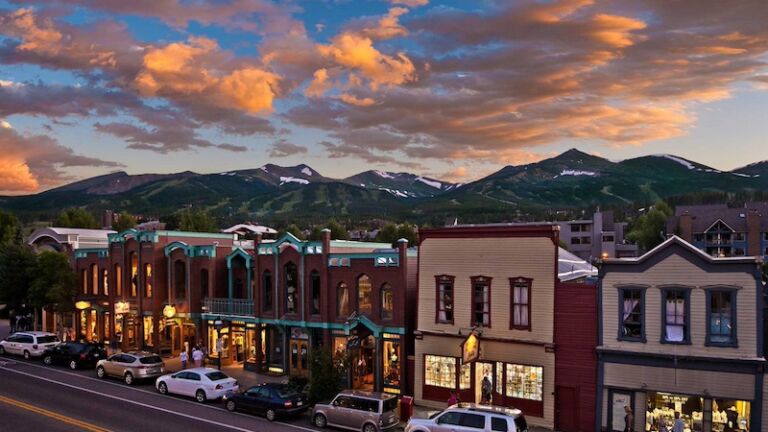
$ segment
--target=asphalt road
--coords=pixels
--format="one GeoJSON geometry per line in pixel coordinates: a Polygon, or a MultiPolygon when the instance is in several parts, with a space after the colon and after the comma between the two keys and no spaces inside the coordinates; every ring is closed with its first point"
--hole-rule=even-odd
{"type": "Polygon", "coordinates": [[[170,431],[174,432],[221,431],[270,431],[281,432],[316,431],[309,424],[308,415],[285,422],[269,422],[265,419],[247,414],[226,412],[217,401],[201,404],[187,398],[159,395],[150,382],[130,387],[116,380],[99,380],[92,371],[72,371],[59,367],[48,367],[37,361],[25,361],[19,358],[7,356],[0,358],[0,416],[3,430],[78,431],[170,431]]]}

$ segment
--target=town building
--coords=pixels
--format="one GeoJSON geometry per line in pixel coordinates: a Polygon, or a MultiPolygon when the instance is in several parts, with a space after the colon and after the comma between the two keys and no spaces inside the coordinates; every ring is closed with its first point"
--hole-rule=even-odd
{"type": "Polygon", "coordinates": [[[204,300],[204,319],[211,358],[224,364],[242,364],[244,368],[264,373],[305,376],[309,375],[309,353],[321,347],[330,348],[338,359],[346,358],[350,365],[348,383],[351,388],[389,392],[399,394],[408,392],[407,356],[412,354],[411,332],[416,288],[416,252],[408,249],[406,240],[401,240],[395,249],[390,244],[332,240],[329,230],[324,230],[322,241],[301,241],[289,233],[276,240],[257,239],[252,250],[236,249],[226,257],[226,265],[230,272],[229,287],[204,300]]]}
{"type": "Polygon", "coordinates": [[[560,228],[560,238],[569,250],[581,258],[590,262],[599,258],[630,257],[638,256],[638,245],[626,243],[625,238],[627,223],[623,222],[616,222],[612,211],[599,211],[594,213],[591,219],[587,219],[557,222],[560,228]]]}
{"type": "Polygon", "coordinates": [[[720,257],[743,256],[761,256],[768,257],[768,202],[748,202],[742,207],[731,208],[724,204],[681,206],[677,206],[673,215],[668,219],[666,230],[668,235],[676,235],[703,251],[712,256],[720,257]]]}
{"type": "Polygon", "coordinates": [[[112,230],[84,229],[73,228],[49,227],[36,230],[27,238],[27,244],[37,251],[49,250],[64,253],[70,255],[76,250],[83,249],[106,248],[108,244],[108,236],[116,232],[112,230]]]}
{"type": "Polygon", "coordinates": [[[715,258],[677,236],[673,236],[640,258],[604,260],[600,270],[600,311],[598,389],[599,398],[596,430],[624,431],[625,405],[634,411],[634,431],[666,430],[659,427],[671,427],[675,412],[679,412],[688,431],[751,431],[768,430],[766,418],[764,338],[764,289],[759,268],[760,260],[754,257],[715,258]]]}
{"type": "Polygon", "coordinates": [[[555,426],[569,430],[592,430],[594,426],[594,409],[596,373],[596,332],[590,332],[590,326],[596,329],[596,298],[594,285],[583,283],[595,270],[589,268],[577,269],[576,263],[564,263],[563,276],[572,280],[566,288],[559,280],[559,251],[558,226],[553,224],[505,224],[501,225],[459,226],[420,230],[419,265],[418,317],[415,344],[414,393],[417,404],[442,408],[454,390],[463,402],[482,402],[522,409],[530,423],[551,428],[555,426]],[[490,399],[481,391],[486,377],[490,382],[490,399]],[[568,301],[555,300],[561,291],[575,297],[568,301]],[[558,346],[557,340],[571,338],[575,344],[558,346]],[[572,313],[558,313],[557,306],[571,309],[572,313]],[[569,375],[565,371],[572,368],[577,360],[583,369],[575,368],[569,375]],[[563,371],[563,387],[557,373],[558,365],[563,371]],[[563,330],[562,339],[555,334],[556,327],[563,330]],[[591,368],[592,372],[576,376],[591,368]]]}

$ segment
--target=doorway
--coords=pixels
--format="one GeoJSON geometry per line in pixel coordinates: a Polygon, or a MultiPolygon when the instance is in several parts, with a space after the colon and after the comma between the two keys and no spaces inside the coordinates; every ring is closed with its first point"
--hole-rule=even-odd
{"type": "Polygon", "coordinates": [[[578,399],[576,396],[576,389],[572,387],[556,386],[556,426],[558,430],[567,431],[574,431],[578,430],[579,418],[578,403],[578,399]]]}
{"type": "Polygon", "coordinates": [[[290,360],[291,374],[306,377],[308,376],[308,341],[304,339],[291,339],[290,344],[290,360]]]}
{"type": "Polygon", "coordinates": [[[361,339],[356,339],[350,338],[348,344],[348,348],[352,355],[352,375],[353,389],[358,389],[368,391],[373,391],[374,387],[374,368],[376,339],[371,334],[361,339]]]}
{"type": "Polygon", "coordinates": [[[475,365],[474,381],[475,403],[491,405],[493,402],[493,394],[496,387],[495,378],[494,363],[488,362],[481,362],[477,361],[475,365]],[[487,389],[487,394],[483,394],[483,382],[486,377],[489,380],[490,384],[487,389]]]}

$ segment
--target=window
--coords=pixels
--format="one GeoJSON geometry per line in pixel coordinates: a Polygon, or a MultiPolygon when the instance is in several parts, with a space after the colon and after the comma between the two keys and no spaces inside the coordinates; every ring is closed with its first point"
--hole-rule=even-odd
{"type": "Polygon", "coordinates": [[[103,289],[103,294],[108,297],[109,293],[108,269],[103,269],[102,271],[103,289]]]}
{"type": "Polygon", "coordinates": [[[604,242],[613,243],[615,240],[614,235],[603,235],[602,238],[602,242],[604,242]]]}
{"type": "Polygon", "coordinates": [[[465,427],[479,429],[484,430],[485,426],[485,416],[480,414],[461,413],[460,425],[465,427]]]}
{"type": "Polygon", "coordinates": [[[530,308],[532,279],[520,277],[516,278],[510,278],[510,282],[512,294],[511,297],[511,309],[512,313],[510,327],[511,329],[526,330],[531,330],[531,310],[530,308]]]}
{"type": "Polygon", "coordinates": [[[463,390],[471,388],[471,364],[462,364],[460,368],[459,383],[459,390],[463,390]]]}
{"type": "Polygon", "coordinates": [[[734,251],[734,256],[744,256],[745,254],[745,249],[743,248],[735,248],[734,251]]]}
{"type": "Polygon", "coordinates": [[[321,280],[319,272],[313,269],[310,276],[311,290],[311,304],[310,306],[311,314],[316,315],[320,314],[320,307],[321,285],[321,280]]]}
{"type": "Polygon", "coordinates": [[[506,419],[504,418],[496,417],[492,417],[491,420],[491,430],[495,432],[508,432],[508,424],[506,419]]]}
{"type": "Polygon", "coordinates": [[[456,389],[456,369],[457,359],[454,357],[450,357],[430,355],[425,355],[425,376],[424,381],[425,385],[452,389],[456,389]]]}
{"type": "Polygon", "coordinates": [[[746,233],[744,232],[737,232],[735,236],[735,240],[738,241],[745,241],[746,237],[746,233]]]}
{"type": "Polygon", "coordinates": [[[645,341],[644,320],[644,290],[641,288],[623,288],[619,290],[619,308],[620,312],[619,321],[619,339],[630,341],[645,341]]]}
{"type": "Polygon", "coordinates": [[[506,364],[506,387],[505,392],[506,396],[522,399],[541,401],[543,394],[543,368],[539,366],[530,366],[511,364],[506,364]]]}
{"type": "Polygon", "coordinates": [[[698,233],[694,234],[693,238],[695,242],[703,242],[704,240],[704,234],[702,233],[698,233]]]}
{"type": "Polygon", "coordinates": [[[684,343],[689,340],[688,331],[688,301],[688,290],[672,289],[662,289],[663,303],[663,335],[662,342],[671,343],[684,343]]]}
{"type": "Polygon", "coordinates": [[[87,269],[82,269],[81,274],[82,288],[83,294],[88,294],[88,276],[87,269]]]}
{"type": "Polygon", "coordinates": [[[202,269],[200,275],[200,298],[203,299],[209,297],[209,273],[207,269],[202,269]]]}
{"type": "Polygon", "coordinates": [[[366,275],[361,275],[357,281],[357,287],[358,299],[357,310],[360,315],[370,315],[372,312],[372,286],[370,278],[366,275]]]}
{"type": "Polygon", "coordinates": [[[145,263],[144,269],[145,291],[145,297],[151,298],[153,294],[152,281],[152,263],[145,263]]]}
{"type": "Polygon", "coordinates": [[[262,276],[262,310],[265,312],[271,312],[273,309],[273,302],[272,295],[273,291],[271,271],[265,270],[262,276]]]}
{"type": "Polygon", "coordinates": [[[130,277],[131,289],[130,294],[133,298],[137,296],[138,286],[138,261],[136,253],[132,252],[130,255],[130,277]]]}
{"type": "Polygon", "coordinates": [[[707,345],[721,345],[732,346],[736,344],[735,318],[736,316],[736,303],[735,298],[736,292],[732,290],[709,290],[707,293],[707,307],[708,311],[707,320],[707,345]]]}
{"type": "Polygon", "coordinates": [[[457,411],[449,411],[444,414],[437,419],[436,423],[443,425],[460,425],[461,413],[457,411]]]}
{"type": "Polygon", "coordinates": [[[98,265],[96,264],[92,264],[91,267],[91,274],[92,284],[91,288],[94,295],[98,295],[99,293],[99,276],[98,265]]]}
{"type": "Polygon", "coordinates": [[[115,268],[115,281],[116,295],[118,296],[122,296],[122,269],[120,265],[116,263],[115,268]]]}
{"type": "Polygon", "coordinates": [[[284,283],[286,303],[286,313],[296,313],[298,304],[297,300],[298,292],[298,272],[296,264],[289,262],[284,267],[284,283]]]}
{"type": "Polygon", "coordinates": [[[340,282],[337,287],[337,315],[341,317],[345,317],[349,316],[349,290],[347,284],[344,282],[340,282]]]}
{"type": "Polygon", "coordinates": [[[470,324],[476,326],[491,327],[490,306],[491,301],[490,292],[490,284],[491,278],[481,276],[471,277],[472,285],[472,315],[470,324]]]}
{"type": "Polygon", "coordinates": [[[385,282],[381,289],[381,318],[384,320],[389,320],[393,318],[394,301],[393,296],[393,291],[391,285],[385,282]]]}
{"type": "Polygon", "coordinates": [[[180,299],[186,298],[186,266],[183,260],[180,260],[175,261],[173,266],[174,270],[174,284],[175,298],[180,299]]]}
{"type": "Polygon", "coordinates": [[[442,323],[453,324],[454,320],[454,277],[446,275],[436,276],[437,293],[436,294],[437,304],[436,308],[437,312],[436,323],[442,323]]]}

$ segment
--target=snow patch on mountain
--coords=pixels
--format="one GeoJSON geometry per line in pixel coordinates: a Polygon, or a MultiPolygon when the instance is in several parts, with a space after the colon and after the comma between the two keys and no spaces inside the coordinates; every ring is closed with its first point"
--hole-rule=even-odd
{"type": "Polygon", "coordinates": [[[591,171],[573,170],[567,169],[565,169],[558,175],[563,176],[595,176],[598,174],[596,173],[591,171]]]}
{"type": "Polygon", "coordinates": [[[266,165],[264,166],[262,166],[258,169],[260,169],[266,173],[270,173],[269,172],[266,166],[266,165]]]}
{"type": "Polygon", "coordinates": [[[374,173],[379,176],[383,178],[391,179],[395,179],[394,178],[390,173],[382,171],[375,170],[374,173]]]}
{"type": "Polygon", "coordinates": [[[311,183],[307,180],[293,177],[280,177],[280,179],[281,185],[287,183],[294,183],[303,184],[305,185],[311,183]]]}
{"type": "Polygon", "coordinates": [[[397,197],[406,198],[410,197],[411,196],[409,191],[402,191],[398,189],[393,189],[381,187],[377,189],[385,191],[397,197]]]}
{"type": "Polygon", "coordinates": [[[416,180],[428,185],[434,188],[438,189],[442,189],[442,183],[437,181],[427,179],[423,177],[419,176],[416,180]]]}
{"type": "Polygon", "coordinates": [[[657,154],[653,156],[666,158],[670,160],[674,161],[684,166],[690,170],[695,169],[694,165],[689,162],[688,161],[678,157],[672,155],[666,154],[657,154]]]}
{"type": "Polygon", "coordinates": [[[312,170],[308,167],[305,166],[301,171],[304,174],[308,176],[312,176],[313,174],[312,170]]]}

